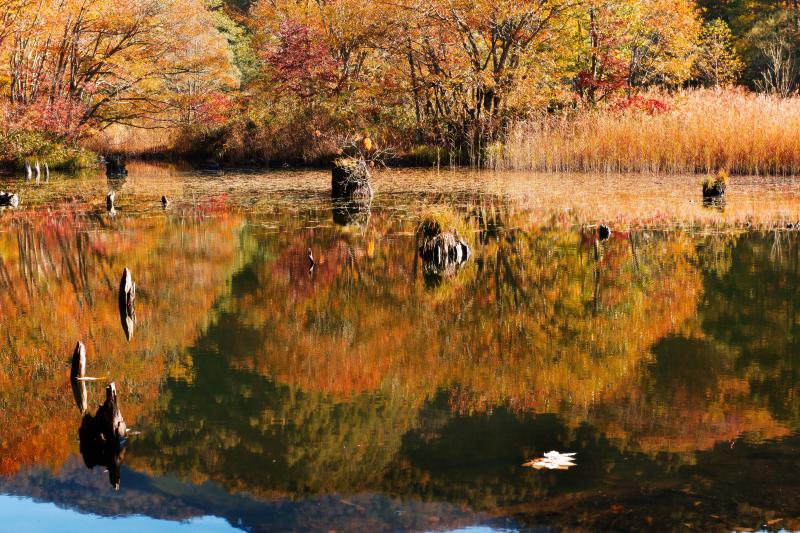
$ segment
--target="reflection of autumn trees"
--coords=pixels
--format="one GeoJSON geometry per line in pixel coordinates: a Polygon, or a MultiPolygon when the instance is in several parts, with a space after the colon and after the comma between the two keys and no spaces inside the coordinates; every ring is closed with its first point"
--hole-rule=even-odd
{"type": "Polygon", "coordinates": [[[732,263],[725,276],[707,278],[708,292],[701,305],[702,325],[704,331],[727,350],[737,374],[746,380],[751,394],[758,397],[777,419],[794,427],[800,422],[800,362],[796,356],[800,347],[800,288],[797,282],[800,277],[800,239],[796,233],[777,232],[763,235],[753,234],[741,235],[734,249],[732,263]]]}
{"type": "MultiPolygon", "coordinates": [[[[63,460],[78,424],[67,381],[68,356],[77,337],[87,341],[91,375],[113,375],[124,389],[126,420],[144,430],[131,444],[126,462],[140,471],[175,474],[194,481],[214,480],[229,490],[264,496],[371,491],[466,503],[490,511],[528,499],[586,491],[614,479],[666,479],[720,442],[747,436],[750,441],[783,435],[798,422],[794,349],[798,239],[785,235],[696,236],[680,232],[618,232],[605,244],[557,219],[543,224],[505,204],[464,209],[474,255],[461,271],[434,287],[426,284],[414,247],[413,221],[377,205],[367,226],[337,227],[330,222],[330,210],[303,207],[253,214],[244,226],[219,203],[210,202],[191,219],[79,217],[66,207],[35,223],[18,219],[0,238],[0,332],[7,341],[0,349],[0,382],[1,422],[21,429],[0,436],[1,471],[12,472],[21,464],[63,460]],[[568,448],[581,451],[575,476],[526,478],[517,466],[537,451],[568,448]],[[137,284],[137,331],[130,343],[125,342],[116,311],[116,287],[123,265],[132,268],[137,284]],[[318,264],[310,273],[305,254],[310,245],[318,264]]],[[[96,387],[89,404],[97,403],[101,389],[96,387]]]]}
{"type": "MultiPolygon", "coordinates": [[[[85,206],[65,205],[59,208],[5,216],[3,223],[10,229],[0,233],[0,368],[0,426],[5,428],[0,438],[0,473],[11,473],[22,465],[37,463],[59,464],[73,450],[79,419],[68,381],[70,351],[78,338],[86,342],[88,353],[88,375],[113,378],[117,382],[126,419],[134,425],[151,406],[166,371],[181,376],[191,364],[183,350],[204,327],[209,309],[234,262],[233,235],[239,225],[236,216],[220,216],[207,223],[159,218],[92,218],[82,214],[85,206]],[[138,285],[137,330],[131,342],[127,342],[120,325],[117,303],[117,283],[125,265],[131,268],[138,285]]],[[[104,382],[89,383],[89,406],[93,409],[102,399],[104,382]]]]}
{"type": "MultiPolygon", "coordinates": [[[[231,350],[227,355],[236,367],[251,369],[304,390],[325,392],[342,397],[389,388],[419,402],[443,387],[452,387],[454,407],[460,410],[483,409],[499,403],[551,411],[564,405],[580,411],[626,384],[650,345],[692,314],[700,286],[691,238],[653,233],[630,238],[623,233],[596,249],[582,245],[578,233],[540,229],[526,231],[498,228],[478,219],[479,236],[476,257],[457,276],[436,288],[425,287],[411,234],[384,232],[389,220],[374,214],[371,229],[363,238],[319,229],[263,238],[253,234],[258,256],[246,267],[246,287],[223,304],[232,321],[247,326],[256,340],[247,350],[231,350]],[[311,241],[321,264],[309,275],[303,251],[311,241]]],[[[509,228],[525,224],[525,219],[510,221],[509,228]]]]}
{"type": "Polygon", "coordinates": [[[381,212],[373,213],[367,233],[345,232],[333,227],[302,228],[302,220],[283,220],[278,234],[255,222],[242,233],[243,268],[232,278],[230,294],[220,300],[215,321],[191,352],[197,373],[192,383],[171,383],[162,400],[165,417],[146,432],[129,461],[138,468],[178,473],[196,480],[212,479],[236,490],[301,493],[352,490],[376,485],[399,452],[404,434],[417,429],[435,439],[448,421],[418,420],[419,410],[446,389],[450,414],[490,412],[500,404],[512,412],[562,412],[575,424],[585,417],[591,405],[627,394],[650,345],[688,318],[695,309],[700,279],[690,237],[653,233],[632,238],[623,233],[598,248],[582,246],[580,233],[545,229],[509,230],[529,222],[514,212],[474,221],[476,255],[459,274],[434,288],[426,287],[410,230],[381,212]],[[304,253],[311,245],[319,263],[310,274],[304,253]]]}
{"type": "Polygon", "coordinates": [[[686,452],[710,449],[718,442],[729,442],[742,437],[756,442],[785,435],[798,425],[800,409],[796,396],[800,373],[794,358],[797,308],[798,240],[795,234],[708,235],[697,239],[697,247],[704,273],[704,292],[698,303],[698,319],[689,322],[680,336],[667,336],[652,347],[652,360],[640,370],[635,393],[618,402],[595,406],[590,419],[625,445],[655,453],[663,451],[686,452]]]}

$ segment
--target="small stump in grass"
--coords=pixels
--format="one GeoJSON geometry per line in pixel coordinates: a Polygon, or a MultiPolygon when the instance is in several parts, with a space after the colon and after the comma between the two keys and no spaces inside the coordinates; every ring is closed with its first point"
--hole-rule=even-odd
{"type": "Polygon", "coordinates": [[[704,198],[719,198],[725,195],[729,178],[726,171],[720,170],[713,176],[709,176],[704,179],[702,183],[702,192],[704,198]]]}
{"type": "Polygon", "coordinates": [[[372,176],[366,161],[362,159],[352,158],[338,158],[334,163],[334,167],[332,171],[332,194],[335,198],[339,198],[351,200],[358,200],[371,199],[374,194],[369,181],[372,176]]]}
{"type": "Polygon", "coordinates": [[[445,276],[454,274],[462,264],[466,262],[471,255],[471,251],[467,243],[460,235],[453,222],[455,217],[448,213],[436,213],[426,215],[418,227],[417,234],[418,251],[423,263],[423,269],[427,273],[445,276]]]}

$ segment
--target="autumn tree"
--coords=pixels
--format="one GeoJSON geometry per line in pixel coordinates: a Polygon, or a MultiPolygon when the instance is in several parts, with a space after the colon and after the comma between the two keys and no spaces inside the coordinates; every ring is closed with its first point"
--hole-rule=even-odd
{"type": "Polygon", "coordinates": [[[619,89],[632,90],[636,88],[658,84],[675,87],[690,77],[694,50],[700,30],[699,15],[692,0],[644,0],[640,2],[613,0],[591,0],[586,7],[582,20],[585,47],[578,59],[580,67],[577,79],[579,92],[592,102],[598,102],[619,89]]]}
{"type": "Polygon", "coordinates": [[[482,1],[449,0],[429,2],[407,2],[402,5],[401,13],[405,20],[410,20],[408,35],[403,44],[406,49],[401,57],[407,61],[408,80],[418,120],[425,120],[431,125],[434,136],[454,146],[469,145],[478,150],[484,141],[493,139],[502,129],[506,120],[518,111],[516,96],[537,85],[539,68],[547,62],[546,51],[553,46],[566,14],[573,4],[568,1],[482,1]]]}
{"type": "Polygon", "coordinates": [[[43,0],[37,3],[23,4],[8,21],[5,68],[9,82],[9,100],[13,113],[24,114],[33,109],[46,118],[75,130],[87,124],[105,125],[116,123],[142,126],[164,124],[180,117],[174,111],[184,96],[232,85],[237,74],[231,69],[230,54],[203,4],[199,0],[177,1],[136,0],[129,2],[116,2],[108,0],[43,0]]]}
{"type": "Polygon", "coordinates": [[[721,86],[728,85],[734,82],[742,69],[742,64],[733,47],[733,37],[730,29],[725,22],[719,18],[705,24],[699,38],[697,57],[694,65],[695,77],[707,86],[721,86]]]}

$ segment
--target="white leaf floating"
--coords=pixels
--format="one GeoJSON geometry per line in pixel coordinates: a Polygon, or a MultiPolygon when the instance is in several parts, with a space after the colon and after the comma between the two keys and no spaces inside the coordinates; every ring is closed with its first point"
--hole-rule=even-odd
{"type": "Polygon", "coordinates": [[[575,465],[574,460],[575,453],[563,453],[556,451],[552,451],[545,453],[543,457],[537,458],[523,464],[522,466],[527,466],[538,470],[542,469],[561,470],[566,470],[575,465]]]}

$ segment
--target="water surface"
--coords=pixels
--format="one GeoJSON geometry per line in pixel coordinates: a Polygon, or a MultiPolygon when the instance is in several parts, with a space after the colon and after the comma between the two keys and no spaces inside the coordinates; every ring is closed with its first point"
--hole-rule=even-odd
{"type": "Polygon", "coordinates": [[[0,187],[21,192],[23,206],[0,214],[0,514],[39,530],[101,526],[109,516],[122,529],[360,530],[681,529],[800,528],[800,361],[795,339],[800,322],[800,239],[785,224],[800,219],[800,199],[791,180],[735,179],[726,206],[703,207],[693,178],[582,176],[396,171],[376,175],[376,197],[370,206],[348,206],[330,200],[328,175],[320,172],[202,173],[141,165],[125,181],[110,181],[100,174],[55,177],[39,185],[8,177],[0,187]],[[120,489],[115,491],[103,467],[86,468],[76,437],[81,418],[69,380],[69,356],[78,338],[87,343],[89,374],[103,379],[86,384],[91,410],[102,400],[105,380],[117,382],[122,412],[133,431],[122,458],[120,489]],[[443,273],[426,268],[416,254],[414,229],[424,211],[452,209],[474,251],[468,263],[443,273]],[[116,292],[123,267],[130,267],[137,285],[136,323],[129,341],[120,323],[116,292]],[[576,466],[566,471],[536,471],[521,464],[550,450],[576,453],[576,466]],[[591,225],[603,221],[616,230],[609,241],[598,243],[591,225]],[[104,197],[109,188],[117,191],[117,214],[105,213],[104,197]],[[310,246],[318,262],[311,271],[305,255],[310,246]],[[163,193],[172,200],[165,210],[158,201],[163,193]]]}

